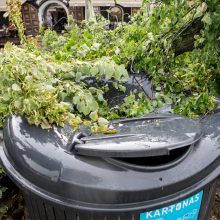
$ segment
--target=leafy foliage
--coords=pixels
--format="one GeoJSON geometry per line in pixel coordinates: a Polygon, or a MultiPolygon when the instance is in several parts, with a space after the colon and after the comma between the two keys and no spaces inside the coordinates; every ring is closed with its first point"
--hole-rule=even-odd
{"type": "MultiPolygon", "coordinates": [[[[93,132],[113,133],[118,132],[108,126],[108,120],[123,117],[131,117],[144,115],[167,103],[172,103],[173,112],[194,118],[212,111],[217,105],[215,97],[220,91],[219,85],[220,81],[220,5],[219,0],[167,0],[155,5],[154,11],[149,8],[149,0],[143,0],[143,7],[131,20],[128,24],[123,23],[113,30],[108,29],[109,22],[101,17],[83,23],[81,29],[71,20],[71,29],[67,26],[68,32],[58,36],[55,31],[41,29],[43,44],[40,49],[32,38],[31,42],[24,34],[24,28],[22,22],[20,9],[21,5],[18,0],[8,0],[8,15],[18,30],[20,39],[23,46],[19,48],[8,43],[0,54],[0,127],[2,127],[5,120],[9,114],[19,114],[25,116],[30,123],[49,129],[53,123],[61,126],[65,123],[69,123],[76,129],[83,123],[91,128],[93,132]],[[128,76],[127,70],[133,73],[145,72],[151,80],[157,92],[152,100],[142,94],[132,93],[126,97],[122,105],[110,108],[104,94],[109,89],[107,84],[101,87],[94,86],[87,82],[91,79],[97,82],[113,81],[114,87],[124,93],[125,89],[123,85],[128,76]],[[177,56],[174,47],[183,41],[182,34],[190,28],[195,20],[203,21],[203,29],[195,35],[194,49],[177,56]]],[[[8,207],[0,207],[0,213],[4,213],[8,207]]],[[[0,197],[7,188],[0,187],[0,197]]],[[[0,168],[0,182],[4,174],[0,168]]]]}
{"type": "Polygon", "coordinates": [[[20,1],[8,0],[7,1],[7,11],[6,16],[9,16],[9,18],[13,23],[17,29],[18,30],[18,34],[21,40],[21,43],[25,44],[27,43],[27,39],[24,33],[25,33],[25,31],[22,19],[21,7],[21,3],[20,1]]]}
{"type": "Polygon", "coordinates": [[[162,105],[166,100],[171,98],[174,105],[173,111],[193,118],[212,110],[217,105],[214,96],[218,93],[219,65],[219,26],[218,19],[219,3],[215,1],[206,1],[198,0],[168,1],[158,4],[152,11],[147,6],[150,1],[144,0],[142,9],[132,18],[130,23],[126,24],[122,23],[115,30],[109,30],[107,21],[99,16],[98,22],[92,21],[84,22],[81,29],[71,21],[72,30],[59,37],[54,31],[42,29],[43,41],[43,48],[30,47],[24,36],[24,32],[19,13],[15,9],[19,4],[13,6],[9,0],[10,17],[20,31],[21,38],[26,42],[23,49],[7,46],[1,56],[2,88],[4,88],[0,97],[1,102],[1,127],[8,114],[13,113],[25,115],[32,124],[40,125],[44,128],[48,128],[54,123],[61,125],[67,122],[77,127],[90,116],[93,122],[100,117],[112,118],[137,116],[145,114],[162,105]],[[124,92],[125,88],[120,84],[126,81],[127,75],[125,68],[133,72],[146,72],[156,88],[159,88],[160,97],[166,97],[159,100],[151,100],[141,96],[137,101],[133,93],[125,99],[125,103],[118,108],[111,109],[111,114],[104,96],[107,87],[95,88],[87,84],[85,79],[91,77],[97,80],[115,80],[114,86],[124,92]],[[195,49],[176,57],[174,47],[174,41],[181,42],[181,34],[190,27],[193,21],[199,18],[204,24],[204,28],[195,38],[195,49]],[[155,104],[159,101],[159,105],[155,104]]]}
{"type": "Polygon", "coordinates": [[[67,123],[77,127],[82,121],[80,118],[81,114],[85,116],[89,115],[92,111],[99,111],[99,103],[104,102],[102,90],[92,87],[88,87],[85,83],[81,82],[81,78],[90,76],[99,79],[114,79],[118,82],[126,79],[127,73],[123,65],[117,65],[112,61],[110,61],[106,58],[92,62],[80,62],[76,61],[59,63],[52,60],[50,58],[39,53],[32,52],[26,53],[27,50],[8,44],[0,55],[0,65],[1,78],[0,85],[2,89],[0,93],[0,126],[2,127],[5,119],[8,115],[13,113],[25,116],[31,124],[39,125],[43,128],[50,128],[51,124],[55,123],[60,126],[67,123]]]}
{"type": "Polygon", "coordinates": [[[105,56],[111,57],[116,63],[126,65],[126,68],[134,72],[145,72],[151,80],[156,88],[161,88],[160,92],[167,96],[172,98],[175,112],[188,116],[197,117],[202,114],[205,114],[216,107],[216,102],[214,97],[219,91],[219,21],[219,5],[218,1],[186,0],[181,1],[176,0],[172,1],[166,1],[157,5],[153,11],[146,7],[149,1],[143,1],[144,6],[140,12],[132,18],[130,24],[121,24],[114,30],[108,30],[106,22],[101,21],[99,25],[84,24],[82,31],[75,26],[67,41],[63,45],[64,50],[60,51],[55,50],[51,52],[62,61],[71,59],[88,60],[105,56]],[[203,29],[195,37],[195,50],[185,53],[176,57],[175,53],[174,42],[181,43],[181,34],[185,31],[190,28],[195,19],[200,19],[203,23],[203,29]]]}

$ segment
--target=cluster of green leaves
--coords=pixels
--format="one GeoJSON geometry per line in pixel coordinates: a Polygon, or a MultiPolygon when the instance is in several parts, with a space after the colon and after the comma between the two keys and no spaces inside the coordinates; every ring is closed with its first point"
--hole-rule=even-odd
{"type": "Polygon", "coordinates": [[[169,67],[169,73],[168,75],[169,79],[165,85],[165,90],[170,91],[175,94],[178,94],[178,100],[176,101],[174,110],[176,113],[191,117],[197,117],[202,114],[212,111],[217,105],[215,97],[219,92],[219,78],[220,74],[219,70],[220,32],[218,19],[220,19],[220,5],[218,1],[207,1],[201,3],[197,9],[194,18],[200,16],[203,23],[203,30],[201,30],[200,34],[195,36],[195,48],[193,51],[185,53],[175,58],[169,67]],[[177,88],[173,89],[176,84],[177,88]]]}
{"type": "MultiPolygon", "coordinates": [[[[202,114],[205,114],[214,108],[216,104],[214,97],[219,91],[219,29],[219,9],[220,5],[218,1],[186,0],[180,0],[166,1],[157,5],[154,10],[150,10],[147,6],[150,1],[143,1],[143,8],[131,20],[128,24],[121,24],[114,30],[107,29],[108,23],[102,20],[97,24],[91,22],[83,24],[83,29],[74,26],[67,39],[63,44],[63,49],[57,48],[49,53],[54,54],[56,58],[61,61],[76,59],[83,61],[96,59],[104,56],[108,56],[118,64],[124,64],[128,70],[136,72],[145,72],[151,80],[156,88],[161,88],[161,93],[173,99],[174,111],[190,117],[197,117],[202,114]],[[195,19],[202,20],[203,24],[203,29],[195,37],[195,49],[176,57],[174,45],[182,42],[182,33],[190,28],[195,19]]],[[[48,38],[45,34],[44,41],[48,38]]],[[[127,116],[131,116],[129,112],[127,116]]]]}
{"type": "Polygon", "coordinates": [[[72,62],[65,62],[59,63],[47,56],[43,56],[40,52],[28,52],[24,49],[9,44],[5,46],[4,51],[0,53],[0,79],[1,77],[0,85],[1,89],[0,94],[0,126],[2,127],[5,120],[9,114],[17,114],[24,115],[31,124],[39,125],[43,128],[49,128],[54,123],[62,127],[64,123],[68,123],[76,127],[81,123],[83,118],[95,111],[99,112],[100,107],[105,101],[103,97],[104,91],[88,85],[82,81],[82,77],[93,77],[97,80],[102,79],[114,79],[117,83],[122,82],[127,78],[127,72],[123,65],[117,65],[112,61],[104,58],[94,62],[83,62],[72,60],[72,62]]]}
{"type": "Polygon", "coordinates": [[[21,1],[7,0],[7,11],[5,15],[5,16],[9,16],[9,18],[13,23],[18,31],[18,34],[22,43],[25,44],[27,43],[27,39],[24,33],[25,33],[25,31],[22,19],[21,5],[21,1]]]}
{"type": "MultiPolygon", "coordinates": [[[[138,116],[153,110],[155,106],[155,100],[151,101],[145,98],[135,99],[133,94],[126,98],[124,104],[110,114],[104,97],[105,88],[95,88],[85,84],[81,81],[88,76],[96,79],[115,80],[115,87],[125,91],[124,87],[119,84],[126,80],[127,74],[126,68],[133,71],[147,73],[156,87],[165,95],[172,98],[175,106],[174,111],[188,116],[195,117],[201,114],[205,114],[216,106],[214,96],[218,90],[219,66],[219,30],[218,17],[219,3],[214,1],[206,1],[196,0],[190,1],[184,0],[180,1],[176,0],[158,4],[154,10],[149,10],[145,3],[141,11],[127,24],[122,24],[113,30],[108,30],[108,22],[100,17],[98,23],[93,21],[85,22],[80,30],[73,22],[71,31],[61,36],[50,30],[43,30],[43,47],[41,52],[37,50],[23,49],[7,46],[1,56],[2,87],[1,102],[1,127],[8,114],[17,113],[24,115],[28,118],[29,122],[47,128],[53,123],[63,126],[63,122],[72,121],[73,126],[81,123],[84,117],[96,114],[110,118],[125,116],[138,116]],[[196,48],[192,51],[176,57],[173,48],[174,41],[179,38],[182,32],[187,29],[192,20],[201,17],[204,24],[204,29],[196,38],[196,48]]],[[[19,16],[11,5],[11,16],[13,21],[21,26],[19,16]]],[[[23,29],[21,28],[20,34],[23,35],[23,29]]]]}
{"type": "MultiPolygon", "coordinates": [[[[109,129],[107,120],[101,116],[101,109],[104,105],[106,109],[107,104],[104,98],[104,93],[107,88],[96,88],[86,83],[86,78],[92,78],[96,80],[114,80],[114,86],[122,90],[126,89],[120,84],[127,80],[128,75],[124,65],[118,65],[112,60],[106,57],[103,57],[97,60],[88,60],[80,61],[72,58],[64,60],[58,58],[63,55],[58,53],[53,57],[48,51],[55,51],[68,42],[66,35],[57,37],[56,33],[47,31],[45,35],[48,41],[43,43],[44,48],[40,51],[34,40],[29,40],[24,34],[24,28],[21,17],[21,5],[19,1],[8,0],[8,14],[10,19],[17,28],[23,45],[19,47],[7,44],[0,54],[0,128],[2,127],[7,117],[11,114],[16,114],[25,116],[30,124],[34,124],[43,128],[50,128],[53,123],[62,126],[66,123],[70,124],[76,129],[83,123],[92,127],[92,130],[96,132],[114,133],[114,129],[109,129]]],[[[7,210],[6,206],[0,206],[0,214],[4,214],[7,210]]],[[[0,186],[0,198],[7,188],[1,187],[0,186]]],[[[0,173],[0,180],[4,177],[4,173],[1,168],[0,173]]]]}
{"type": "Polygon", "coordinates": [[[102,116],[110,120],[113,119],[117,119],[127,117],[136,117],[146,115],[152,112],[156,109],[163,107],[165,103],[170,104],[172,100],[167,96],[161,93],[157,93],[155,94],[155,98],[152,100],[144,94],[142,93],[129,92],[131,93],[125,97],[122,104],[120,105],[115,105],[114,107],[105,109],[102,110],[102,116]]]}

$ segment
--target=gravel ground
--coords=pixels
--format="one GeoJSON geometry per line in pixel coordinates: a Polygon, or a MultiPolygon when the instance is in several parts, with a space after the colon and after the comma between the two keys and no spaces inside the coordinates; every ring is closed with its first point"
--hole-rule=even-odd
{"type": "Polygon", "coordinates": [[[213,207],[210,220],[220,220],[220,181],[219,181],[216,192],[215,199],[214,207],[213,207]]]}

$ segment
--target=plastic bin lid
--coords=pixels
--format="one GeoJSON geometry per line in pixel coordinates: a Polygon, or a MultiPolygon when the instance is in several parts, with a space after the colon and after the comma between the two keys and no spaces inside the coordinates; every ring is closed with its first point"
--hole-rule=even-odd
{"type": "Polygon", "coordinates": [[[115,135],[95,134],[86,137],[81,133],[77,133],[73,136],[72,141],[68,148],[68,150],[77,154],[90,156],[123,158],[124,157],[147,157],[169,155],[171,150],[190,146],[200,139],[202,133],[199,124],[195,121],[183,117],[172,115],[153,115],[148,117],[136,118],[121,120],[115,122],[111,125],[118,131],[115,135]]]}
{"type": "MultiPolygon", "coordinates": [[[[89,207],[94,204],[105,207],[109,204],[125,204],[137,202],[148,201],[184,190],[191,184],[200,182],[217,167],[219,167],[219,142],[218,123],[214,123],[219,120],[220,115],[210,118],[204,125],[196,121],[173,115],[154,115],[146,117],[121,120],[111,123],[119,132],[113,135],[91,134],[85,137],[81,137],[70,127],[66,125],[63,129],[56,126],[49,130],[43,130],[39,127],[29,125],[25,119],[17,116],[13,116],[8,119],[5,125],[3,134],[4,138],[3,148],[0,148],[0,155],[2,164],[8,174],[27,192],[31,191],[35,194],[52,201],[63,203],[70,203],[76,207],[89,207]],[[168,154],[173,149],[182,148],[189,146],[192,146],[189,152],[179,159],[175,165],[171,162],[172,166],[167,167],[162,165],[153,171],[144,165],[141,167],[135,165],[122,164],[119,158],[105,158],[105,155],[110,156],[134,157],[134,155],[144,157],[160,154],[168,154]],[[78,137],[78,141],[83,143],[73,145],[72,141],[74,137],[78,137]],[[201,129],[204,134],[200,141],[196,142],[202,135],[201,129]],[[83,154],[93,156],[80,156],[83,154]],[[96,158],[95,155],[103,155],[96,158]]],[[[141,159],[137,157],[137,162],[141,159]]]]}

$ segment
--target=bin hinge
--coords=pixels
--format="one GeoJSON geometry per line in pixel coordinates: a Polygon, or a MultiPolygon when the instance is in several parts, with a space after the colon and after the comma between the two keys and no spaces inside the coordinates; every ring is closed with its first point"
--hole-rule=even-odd
{"type": "Polygon", "coordinates": [[[81,132],[76,132],[78,133],[75,133],[73,137],[70,139],[69,144],[67,144],[66,150],[71,152],[74,151],[76,145],[78,144],[82,144],[86,143],[82,140],[81,139],[87,136],[85,133],[81,132]]]}

